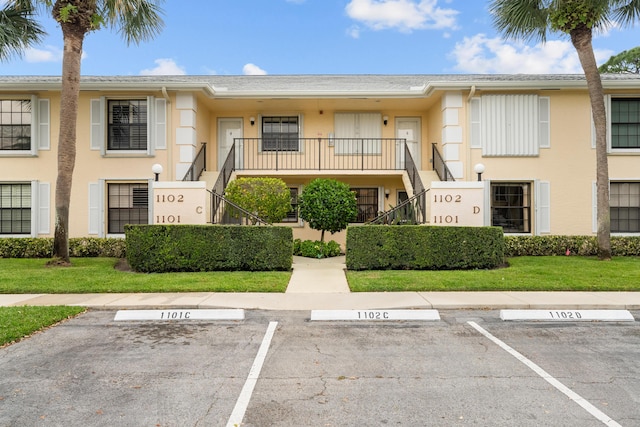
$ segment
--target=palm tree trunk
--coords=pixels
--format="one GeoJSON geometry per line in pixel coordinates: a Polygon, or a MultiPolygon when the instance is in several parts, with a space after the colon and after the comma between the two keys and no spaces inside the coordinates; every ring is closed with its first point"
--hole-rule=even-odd
{"type": "Polygon", "coordinates": [[[79,30],[72,25],[62,24],[64,43],[64,51],[62,73],[61,102],[60,108],[61,120],[58,145],[58,172],[55,195],[56,213],[56,222],[55,226],[53,256],[57,263],[70,264],[69,251],[69,218],[71,194],[72,177],[75,164],[76,150],[76,128],[80,83],[81,57],[85,31],[79,30]]]}
{"type": "Polygon", "coordinates": [[[607,144],[606,114],[602,84],[592,46],[592,31],[588,28],[578,28],[570,32],[572,43],[577,52],[584,71],[589,93],[596,135],[596,175],[597,197],[597,229],[598,255],[601,260],[611,260],[610,225],[609,180],[607,144]]]}

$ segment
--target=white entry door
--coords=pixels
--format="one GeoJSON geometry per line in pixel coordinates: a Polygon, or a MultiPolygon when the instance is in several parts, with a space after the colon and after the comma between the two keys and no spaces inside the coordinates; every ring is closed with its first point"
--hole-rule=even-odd
{"type": "MultiPolygon", "coordinates": [[[[242,130],[243,122],[241,118],[220,118],[218,121],[218,170],[221,169],[234,142],[238,138],[242,138],[243,132],[242,130]]],[[[242,159],[243,159],[242,152],[243,150],[242,141],[238,141],[235,151],[235,166],[238,170],[243,168],[242,159]]]]}
{"type": "MultiPolygon", "coordinates": [[[[421,137],[420,133],[421,127],[421,119],[417,117],[396,118],[396,138],[405,139],[407,146],[415,164],[418,169],[421,170],[421,155],[420,151],[421,143],[421,137]]],[[[405,169],[405,155],[402,144],[398,144],[397,155],[398,163],[397,167],[400,169],[405,169]]]]}

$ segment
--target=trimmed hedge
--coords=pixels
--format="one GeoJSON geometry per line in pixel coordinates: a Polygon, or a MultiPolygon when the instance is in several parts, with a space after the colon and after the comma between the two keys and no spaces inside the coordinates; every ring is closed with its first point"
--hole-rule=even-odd
{"type": "MultiPolygon", "coordinates": [[[[516,236],[510,235],[505,237],[505,256],[509,257],[522,256],[542,256],[567,255],[567,250],[570,255],[589,256],[598,256],[597,240],[597,236],[583,236],[579,235],[571,236],[558,235],[540,236],[516,236]]],[[[611,248],[613,256],[640,256],[640,236],[611,236],[611,248]]]]}
{"type": "Polygon", "coordinates": [[[348,227],[346,241],[346,267],[352,270],[401,269],[431,270],[460,269],[477,269],[496,268],[504,263],[504,243],[502,227],[450,227],[405,225],[401,226],[371,225],[348,227]]]}
{"type": "Polygon", "coordinates": [[[292,228],[280,226],[232,226],[210,225],[125,225],[127,260],[132,269],[139,272],[183,272],[206,271],[271,271],[276,270],[289,271],[292,266],[293,238],[292,228]]]}
{"type": "MultiPolygon", "coordinates": [[[[121,238],[98,238],[85,237],[81,238],[69,238],[69,251],[71,257],[108,257],[123,258],[125,255],[125,241],[121,238]]],[[[53,238],[0,238],[0,258],[51,258],[53,255],[53,238]]]]}

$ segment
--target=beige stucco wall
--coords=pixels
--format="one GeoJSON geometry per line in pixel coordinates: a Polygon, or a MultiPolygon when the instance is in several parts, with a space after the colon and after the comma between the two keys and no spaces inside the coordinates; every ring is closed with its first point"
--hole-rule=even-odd
{"type": "MultiPolygon", "coordinates": [[[[551,116],[551,148],[541,149],[537,157],[485,157],[481,149],[469,148],[468,117],[468,92],[462,92],[463,105],[460,111],[460,123],[465,129],[459,155],[464,165],[464,179],[476,180],[472,165],[483,163],[486,169],[482,179],[494,181],[551,181],[551,234],[592,234],[593,186],[595,179],[595,151],[592,147],[589,95],[583,90],[556,90],[532,92],[550,98],[551,116]]],[[[443,115],[439,97],[443,94],[435,93],[430,100],[421,104],[400,99],[357,100],[351,99],[303,99],[258,101],[254,99],[217,101],[197,94],[196,131],[197,143],[207,142],[207,165],[210,170],[217,166],[218,138],[217,122],[220,117],[242,118],[244,137],[259,137],[259,115],[303,114],[303,136],[307,138],[325,138],[334,131],[334,116],[336,112],[376,112],[389,117],[388,126],[381,126],[383,138],[395,138],[395,118],[400,117],[419,117],[421,121],[421,161],[423,169],[431,169],[431,143],[442,144],[443,115]],[[256,117],[256,125],[250,126],[249,117],[256,117]]],[[[150,96],[163,97],[162,92],[110,91],[81,92],[77,128],[77,155],[73,181],[70,233],[72,237],[87,235],[89,214],[88,183],[100,180],[141,181],[152,179],[151,165],[161,163],[165,171],[161,179],[176,179],[175,166],[179,159],[179,147],[176,140],[176,129],[180,123],[180,113],[176,108],[176,93],[169,90],[167,150],[157,150],[153,156],[140,155],[133,157],[102,156],[99,151],[90,149],[90,101],[101,96],[114,96],[130,98],[150,96]]],[[[51,149],[38,152],[37,157],[0,157],[0,183],[37,180],[51,184],[50,223],[52,236],[55,214],[54,194],[57,171],[57,145],[59,126],[59,94],[53,90],[36,94],[41,98],[50,100],[50,129],[51,149]]],[[[355,187],[369,187],[390,188],[390,198],[384,200],[384,208],[395,204],[397,191],[405,189],[400,177],[372,173],[336,176],[355,187]]],[[[640,154],[611,154],[608,159],[611,180],[640,180],[640,154]]],[[[302,187],[314,177],[307,172],[298,176],[282,176],[287,184],[302,187]]],[[[294,235],[299,238],[319,239],[320,232],[301,227],[294,227],[294,235]]],[[[327,237],[344,244],[344,232],[327,237]]],[[[478,91],[473,95],[481,96],[484,92],[478,91]]]]}

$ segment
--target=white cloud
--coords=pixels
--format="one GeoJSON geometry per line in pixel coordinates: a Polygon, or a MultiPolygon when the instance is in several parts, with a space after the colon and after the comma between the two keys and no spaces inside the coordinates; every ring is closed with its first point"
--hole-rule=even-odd
{"type": "MultiPolygon", "coordinates": [[[[458,71],[468,73],[545,74],[583,73],[576,51],[570,41],[553,40],[531,46],[520,43],[511,43],[499,38],[488,38],[483,33],[470,37],[465,37],[462,41],[457,43],[450,57],[454,59],[457,64],[453,67],[458,71]]],[[[597,60],[607,59],[611,55],[611,51],[595,50],[597,60]]]]}
{"type": "MultiPolygon", "coordinates": [[[[24,51],[24,58],[26,62],[31,63],[54,62],[61,62],[63,57],[63,51],[55,46],[45,46],[44,49],[29,48],[24,51]]],[[[84,51],[83,53],[83,59],[84,57],[84,51]]]]}
{"type": "Polygon", "coordinates": [[[186,73],[185,69],[177,64],[173,59],[165,58],[155,59],[156,68],[144,69],[140,71],[140,75],[185,75],[186,73]]]}
{"type": "Polygon", "coordinates": [[[414,30],[429,29],[455,29],[458,11],[450,8],[442,8],[437,6],[438,0],[351,0],[346,7],[347,14],[350,18],[363,23],[374,30],[396,29],[402,32],[410,32],[414,30]]]}
{"type": "Polygon", "coordinates": [[[247,63],[243,68],[243,74],[246,75],[265,75],[268,73],[267,72],[256,65],[251,63],[247,63]]]}
{"type": "Polygon", "coordinates": [[[360,37],[360,28],[356,25],[354,25],[349,28],[348,28],[346,32],[348,36],[352,38],[357,39],[360,37]]]}

